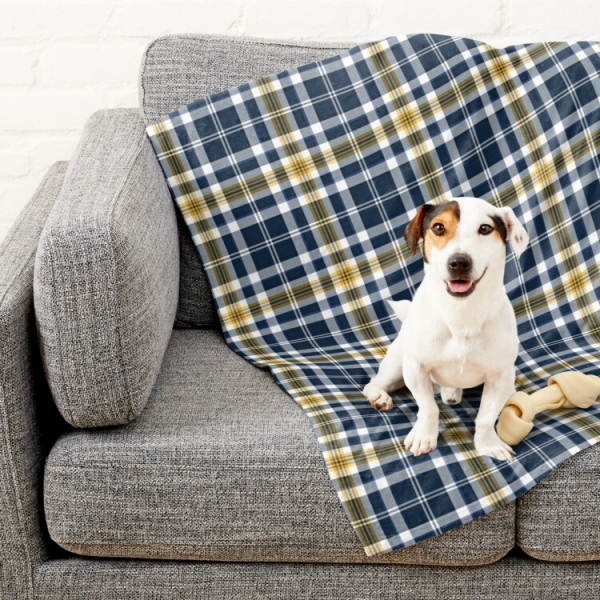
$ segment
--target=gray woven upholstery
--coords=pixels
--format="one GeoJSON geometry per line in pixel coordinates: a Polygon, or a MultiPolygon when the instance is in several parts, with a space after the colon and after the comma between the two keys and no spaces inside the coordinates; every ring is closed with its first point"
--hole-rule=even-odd
{"type": "Polygon", "coordinates": [[[67,163],[57,163],[51,167],[29,203],[19,216],[0,246],[0,598],[33,598],[32,567],[47,557],[42,527],[40,501],[44,450],[42,425],[46,433],[45,442],[52,442],[52,401],[44,384],[38,357],[33,312],[33,274],[35,253],[42,228],[61,188],[67,163]]]}
{"type": "Polygon", "coordinates": [[[34,283],[35,308],[44,365],[55,402],[66,420],[76,427],[95,427],[128,422],[140,413],[149,396],[173,327],[178,295],[179,271],[179,249],[174,205],[137,110],[109,110],[96,113],[87,123],[80,143],[67,172],[63,188],[42,233],[35,266],[34,283]]]}
{"type": "MultiPolygon", "coordinates": [[[[600,446],[596,445],[575,455],[539,483],[529,492],[517,500],[517,543],[528,555],[542,560],[563,562],[600,560],[600,446]]],[[[600,597],[600,586],[597,595],[600,597]]]]}
{"type": "Polygon", "coordinates": [[[156,600],[160,598],[223,600],[344,600],[372,599],[379,600],[597,600],[600,586],[600,564],[553,564],[511,557],[491,565],[469,568],[424,567],[420,566],[244,563],[210,563],[92,560],[76,559],[47,562],[38,572],[38,600],[156,600]]]}
{"type": "MultiPolygon", "coordinates": [[[[144,55],[140,77],[140,103],[146,123],[153,123],[180,106],[213,93],[244,83],[252,79],[335,55],[353,44],[314,44],[277,42],[272,40],[246,39],[195,35],[179,35],[159,38],[150,44],[144,55]]],[[[219,327],[210,291],[202,265],[185,225],[180,231],[181,259],[181,292],[176,324],[179,327],[219,327]]]]}
{"type": "Polygon", "coordinates": [[[147,125],[159,121],[163,116],[182,105],[262,76],[278,72],[335,55],[353,44],[291,42],[257,39],[202,35],[175,35],[156,38],[147,48],[142,61],[139,86],[140,104],[147,125]]]}
{"type": "MultiPolygon", "coordinates": [[[[47,524],[52,539],[71,552],[95,556],[244,561],[367,562],[367,557],[339,502],[329,479],[311,425],[300,409],[273,381],[269,373],[254,367],[227,347],[219,332],[208,330],[176,330],[173,334],[156,386],[145,410],[136,421],[125,427],[91,431],[75,431],[60,438],[48,458],[45,474],[44,497],[47,524]]],[[[470,565],[496,561],[514,546],[514,502],[487,516],[418,545],[382,556],[371,562],[470,565]]]]}

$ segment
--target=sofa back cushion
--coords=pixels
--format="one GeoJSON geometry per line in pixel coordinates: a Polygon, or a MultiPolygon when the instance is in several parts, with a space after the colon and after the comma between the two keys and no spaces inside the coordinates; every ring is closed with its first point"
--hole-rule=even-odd
{"type": "MultiPolygon", "coordinates": [[[[159,38],[150,44],[144,55],[140,76],[140,104],[147,125],[158,122],[168,113],[181,106],[219,91],[240,85],[252,79],[278,72],[332,56],[353,45],[329,43],[325,45],[244,38],[218,37],[202,35],[178,35],[159,38]]],[[[180,269],[180,294],[175,326],[197,328],[219,326],[209,286],[199,257],[186,226],[179,218],[179,233],[181,262],[180,269]]]]}

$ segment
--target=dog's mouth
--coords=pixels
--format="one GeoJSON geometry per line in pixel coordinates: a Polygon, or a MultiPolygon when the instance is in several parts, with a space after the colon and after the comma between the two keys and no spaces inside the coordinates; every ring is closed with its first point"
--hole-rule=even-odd
{"type": "Polygon", "coordinates": [[[476,280],[466,279],[451,279],[445,281],[448,293],[452,296],[457,297],[466,297],[473,293],[477,284],[481,281],[487,270],[487,266],[480,278],[476,280]]]}

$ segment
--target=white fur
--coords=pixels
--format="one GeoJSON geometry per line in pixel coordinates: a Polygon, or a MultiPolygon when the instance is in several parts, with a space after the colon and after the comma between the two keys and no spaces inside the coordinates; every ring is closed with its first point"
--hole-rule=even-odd
{"type": "Polygon", "coordinates": [[[434,397],[434,386],[439,386],[443,402],[449,404],[460,402],[463,389],[484,384],[480,408],[476,420],[474,443],[478,452],[499,459],[512,460],[513,450],[499,438],[494,428],[497,417],[514,390],[515,364],[518,348],[516,320],[503,286],[506,246],[493,234],[484,236],[479,233],[480,224],[493,224],[490,215],[502,216],[506,227],[507,237],[518,259],[528,243],[528,235],[510,208],[499,209],[482,200],[474,198],[448,198],[459,202],[460,220],[457,233],[441,251],[433,248],[425,265],[425,276],[411,303],[404,301],[390,304],[402,322],[400,333],[389,348],[376,374],[363,391],[373,407],[383,410],[393,408],[390,393],[405,384],[413,395],[418,406],[417,420],[405,441],[405,447],[417,456],[435,449],[437,443],[439,410],[434,397]],[[448,257],[457,252],[468,254],[473,262],[471,279],[476,280],[483,276],[469,296],[458,298],[448,294],[445,281],[451,278],[447,267],[448,257]]]}

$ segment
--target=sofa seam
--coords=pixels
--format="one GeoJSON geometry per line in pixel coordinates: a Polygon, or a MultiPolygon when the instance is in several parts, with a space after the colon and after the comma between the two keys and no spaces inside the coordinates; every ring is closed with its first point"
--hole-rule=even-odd
{"type": "Polygon", "coordinates": [[[145,109],[146,91],[144,85],[143,76],[145,72],[148,56],[149,53],[153,47],[161,38],[159,37],[151,41],[146,48],[143,54],[140,68],[138,74],[138,100],[140,104],[140,108],[142,115],[142,117],[145,127],[147,124],[145,117],[145,109]]]}
{"type": "MultiPolygon", "coordinates": [[[[143,151],[146,140],[146,131],[144,126],[141,132],[141,139],[138,146],[134,149],[134,154],[130,162],[127,166],[127,169],[111,203],[108,213],[108,231],[109,245],[115,285],[115,291],[114,298],[118,298],[121,287],[121,279],[118,272],[113,243],[114,237],[113,226],[114,222],[113,215],[115,208],[122,196],[125,187],[133,170],[133,168],[143,151]]],[[[127,401],[128,405],[127,420],[130,421],[135,413],[133,403],[133,399],[131,390],[131,386],[123,360],[123,347],[122,334],[121,330],[123,319],[122,311],[117,301],[115,313],[117,317],[116,338],[117,336],[119,362],[126,394],[127,401]]]]}
{"type": "MultiPolygon", "coordinates": [[[[17,511],[18,521],[18,525],[22,535],[22,544],[28,563],[28,568],[27,570],[29,575],[28,588],[32,598],[34,594],[34,583],[33,562],[28,544],[26,542],[26,532],[24,524],[24,511],[19,491],[19,487],[15,479],[15,461],[11,446],[9,443],[8,434],[9,423],[4,401],[0,405],[2,412],[2,417],[7,426],[2,441],[7,451],[7,456],[12,468],[11,469],[10,483],[15,499],[15,507],[17,511]]],[[[28,267],[34,266],[35,260],[32,261],[37,252],[37,245],[29,254],[21,267],[6,286],[6,288],[0,297],[0,305],[1,307],[9,290],[12,286],[28,267]]],[[[46,173],[46,175],[32,196],[35,198],[42,189],[48,184],[48,180],[58,175],[50,172],[56,163],[53,163],[46,173]]],[[[0,389],[6,390],[6,384],[4,383],[5,373],[4,368],[2,372],[0,389]]],[[[27,220],[23,217],[15,230],[15,233],[20,230],[27,220]]],[[[0,317],[4,323],[5,318],[2,311],[0,309],[0,317]]],[[[40,237],[45,226],[45,222],[40,233],[40,237]]]]}
{"type": "MultiPolygon", "coordinates": [[[[63,346],[60,335],[56,337],[57,354],[60,365],[58,381],[63,397],[65,396],[66,382],[65,375],[63,350],[63,346]]],[[[49,265],[51,273],[51,282],[56,285],[56,277],[55,266],[57,253],[55,244],[51,235],[46,241],[51,259],[49,265]]],[[[67,401],[66,405],[62,403],[62,408],[58,409],[62,414],[69,416],[68,422],[77,427],[76,421],[71,402],[67,401]]],[[[50,312],[53,316],[52,323],[56,330],[56,320],[54,316],[56,313],[54,305],[54,294],[50,293],[48,297],[52,308],[50,312]]],[[[40,236],[40,241],[46,230],[46,226],[48,221],[52,215],[56,202],[48,213],[48,217],[40,236]]],[[[64,189],[64,184],[67,174],[65,171],[65,176],[63,180],[63,185],[57,196],[57,202],[64,189]]],[[[53,400],[58,408],[57,403],[53,396],[53,400]]],[[[34,297],[34,306],[35,304],[35,295],[34,297]]],[[[38,243],[38,249],[40,244],[38,243]]]]}
{"type": "MultiPolygon", "coordinates": [[[[409,562],[391,563],[366,560],[364,562],[358,561],[348,563],[339,561],[332,563],[328,562],[330,559],[315,561],[316,564],[339,564],[362,565],[378,566],[393,565],[398,567],[409,566],[418,566],[442,568],[453,568],[478,567],[496,564],[506,557],[511,550],[490,553],[491,558],[487,557],[484,561],[478,560],[475,564],[471,558],[467,563],[462,563],[458,565],[451,565],[435,563],[433,564],[425,564],[417,562],[409,562]]],[[[146,547],[167,546],[176,548],[194,546],[194,543],[178,543],[168,542],[164,544],[158,543],[136,543],[130,544],[115,542],[77,542],[59,541],[52,539],[64,549],[80,556],[87,556],[92,557],[95,555],[87,554],[80,554],[73,549],[74,548],[89,546],[141,546],[146,547]]],[[[125,560],[132,558],[143,560],[143,557],[113,557],[109,555],[105,555],[100,558],[111,558],[114,560],[125,560]]],[[[266,562],[282,562],[286,564],[302,563],[307,560],[291,561],[270,560],[266,562]]],[[[320,546],[324,551],[329,550],[331,546],[320,546]]],[[[291,547],[298,548],[308,548],[308,546],[294,546],[292,543],[291,547]]],[[[205,547],[205,544],[198,542],[197,547],[205,547]]],[[[347,550],[361,550],[361,548],[347,548],[347,550]]],[[[224,562],[233,562],[229,559],[223,559],[224,562]]],[[[252,548],[252,543],[244,547],[252,548]]],[[[253,560],[243,561],[244,562],[256,562],[253,560]]],[[[151,560],[166,560],[164,559],[148,559],[151,560]]],[[[240,543],[237,548],[243,547],[240,543]]],[[[289,543],[285,547],[290,547],[289,543]]],[[[311,544],[310,548],[315,548],[311,544]]],[[[264,545],[268,545],[267,541],[264,545]]]]}
{"type": "MultiPolygon", "coordinates": [[[[56,336],[57,353],[58,359],[60,362],[60,366],[58,379],[61,391],[64,395],[65,386],[64,363],[62,344],[60,336],[56,336]]],[[[51,256],[49,267],[51,274],[51,282],[56,283],[54,263],[55,265],[56,253],[54,243],[50,236],[46,243],[48,246],[48,251],[51,256]]],[[[69,422],[76,426],[71,404],[70,402],[65,403],[61,402],[62,406],[59,410],[69,416],[69,422]]],[[[55,330],[56,328],[55,310],[53,305],[50,312],[53,316],[52,320],[55,330]]],[[[52,306],[54,303],[52,298],[55,294],[49,294],[49,302],[52,306]]]]}
{"type": "MultiPolygon", "coordinates": [[[[56,343],[57,355],[60,365],[57,378],[55,372],[55,376],[62,396],[65,397],[66,382],[64,372],[64,361],[61,337],[56,335],[56,343]]],[[[51,236],[47,234],[45,242],[51,259],[49,262],[50,276],[52,284],[56,284],[56,275],[54,266],[56,261],[56,251],[55,244],[51,236]]],[[[70,402],[60,402],[61,407],[52,393],[53,400],[59,411],[70,424],[77,427],[75,416],[70,402]]],[[[54,300],[54,294],[50,293],[48,296],[48,301],[51,307],[52,323],[55,330],[56,324],[54,300]]],[[[56,201],[48,214],[48,217],[40,235],[40,243],[46,232],[46,228],[56,205],[56,201]]],[[[66,171],[63,181],[63,185],[57,196],[57,202],[64,190],[64,183],[67,177],[66,171]]],[[[34,314],[35,312],[35,277],[34,279],[34,314]]],[[[71,169],[75,166],[73,161],[68,161],[71,169]]],[[[48,382],[50,389],[57,387],[50,384],[50,378],[48,378],[48,382]]],[[[34,274],[37,266],[34,263],[34,274]]],[[[38,251],[36,249],[36,264],[38,251]]],[[[38,241],[38,250],[41,245],[38,241]]]]}
{"type": "Polygon", "coordinates": [[[356,42],[358,41],[347,42],[343,40],[335,40],[322,43],[314,40],[304,40],[296,38],[284,39],[279,39],[249,36],[224,35],[216,34],[195,34],[191,33],[183,34],[175,34],[177,33],[160,36],[151,42],[150,46],[163,40],[172,39],[205,40],[203,41],[217,41],[224,40],[239,44],[270,45],[297,47],[303,48],[332,49],[350,49],[351,47],[369,42],[356,42]]]}
{"type": "Polygon", "coordinates": [[[567,553],[571,551],[569,548],[555,549],[549,549],[537,546],[524,546],[517,543],[517,547],[521,549],[526,554],[532,558],[545,562],[588,562],[600,560],[600,553],[599,549],[591,549],[575,550],[572,552],[579,554],[589,552],[594,552],[599,558],[585,559],[575,558],[577,559],[570,559],[560,558],[560,560],[554,560],[546,558],[539,558],[536,554],[542,554],[551,555],[555,553],[567,553]]]}
{"type": "MultiPolygon", "coordinates": [[[[11,446],[8,439],[8,430],[3,436],[2,442],[7,451],[7,456],[11,466],[10,473],[10,483],[15,500],[15,507],[17,512],[18,524],[22,537],[22,544],[28,565],[27,571],[29,575],[28,582],[28,587],[32,598],[34,593],[33,582],[33,563],[30,550],[26,541],[27,537],[24,522],[24,511],[19,492],[19,487],[15,479],[15,461],[11,446]]],[[[0,407],[2,411],[2,418],[8,426],[8,417],[4,402],[0,402],[0,407]]],[[[6,386],[4,383],[5,370],[2,368],[2,376],[0,380],[0,390],[5,390],[6,386]]],[[[1,396],[5,396],[4,391],[1,396]]]]}

